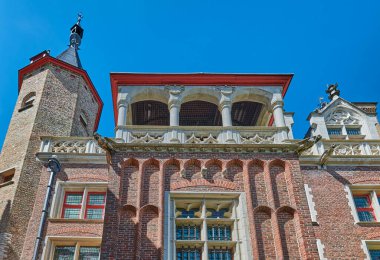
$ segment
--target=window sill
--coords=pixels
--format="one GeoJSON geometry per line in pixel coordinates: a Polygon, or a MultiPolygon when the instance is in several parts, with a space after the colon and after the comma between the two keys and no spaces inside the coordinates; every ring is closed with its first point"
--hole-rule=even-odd
{"type": "Polygon", "coordinates": [[[380,222],[372,221],[367,221],[369,222],[364,221],[361,221],[354,223],[359,226],[366,227],[380,227],[380,222]]]}
{"type": "Polygon", "coordinates": [[[360,139],[361,140],[365,138],[365,135],[348,135],[348,138],[351,140],[359,140],[360,139]]]}
{"type": "Polygon", "coordinates": [[[345,140],[346,139],[346,135],[330,135],[330,139],[339,140],[345,140]]]}
{"type": "Polygon", "coordinates": [[[13,184],[15,182],[12,180],[10,181],[8,181],[0,184],[0,188],[13,184]]]}
{"type": "Polygon", "coordinates": [[[101,220],[95,219],[73,219],[55,218],[49,218],[49,222],[54,223],[103,223],[104,221],[102,218],[101,220]]]}
{"type": "Polygon", "coordinates": [[[30,104],[26,105],[18,110],[18,112],[21,112],[30,108],[33,107],[33,104],[30,104]]]}

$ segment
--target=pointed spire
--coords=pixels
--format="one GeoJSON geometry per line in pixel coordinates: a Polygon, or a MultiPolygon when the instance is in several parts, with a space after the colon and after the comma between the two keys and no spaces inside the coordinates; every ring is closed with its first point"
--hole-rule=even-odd
{"type": "Polygon", "coordinates": [[[326,92],[326,93],[330,95],[327,97],[331,100],[338,98],[340,94],[340,90],[338,90],[338,83],[334,83],[336,84],[329,84],[327,89],[326,92]]]}
{"type": "Polygon", "coordinates": [[[77,18],[77,22],[71,28],[70,40],[68,49],[67,49],[59,55],[58,54],[57,59],[61,60],[70,64],[77,67],[82,68],[78,52],[81,41],[82,40],[84,31],[80,24],[83,17],[81,13],[79,13],[77,18]]]}

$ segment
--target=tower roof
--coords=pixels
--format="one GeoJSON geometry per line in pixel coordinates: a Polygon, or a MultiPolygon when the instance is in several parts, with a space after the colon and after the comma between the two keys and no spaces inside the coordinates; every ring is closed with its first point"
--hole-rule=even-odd
{"type": "Polygon", "coordinates": [[[70,30],[71,30],[70,38],[69,47],[59,55],[58,54],[57,59],[61,60],[74,66],[82,69],[82,65],[79,56],[78,52],[81,41],[83,37],[83,33],[84,31],[80,24],[82,18],[82,14],[78,14],[78,18],[77,23],[72,26],[70,30]]]}

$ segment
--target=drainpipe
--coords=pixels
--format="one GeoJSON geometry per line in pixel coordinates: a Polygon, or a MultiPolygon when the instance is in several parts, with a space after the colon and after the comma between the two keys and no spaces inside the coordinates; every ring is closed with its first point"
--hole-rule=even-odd
{"type": "Polygon", "coordinates": [[[38,232],[36,239],[33,257],[32,259],[34,260],[38,260],[38,255],[42,243],[44,226],[48,215],[49,205],[50,198],[54,183],[54,180],[56,173],[60,172],[61,168],[61,166],[59,162],[56,158],[51,157],[48,161],[48,167],[47,169],[50,174],[50,177],[48,185],[43,208],[38,232]]]}

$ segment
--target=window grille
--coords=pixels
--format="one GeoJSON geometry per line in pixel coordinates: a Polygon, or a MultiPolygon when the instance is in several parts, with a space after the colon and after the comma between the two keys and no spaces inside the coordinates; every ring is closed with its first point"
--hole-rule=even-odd
{"type": "Polygon", "coordinates": [[[200,226],[190,225],[184,225],[180,226],[177,226],[176,231],[176,239],[179,240],[200,240],[200,226]]]}
{"type": "Polygon", "coordinates": [[[53,260],[74,260],[75,250],[75,246],[57,246],[55,249],[54,256],[53,260]]]}
{"type": "Polygon", "coordinates": [[[372,206],[371,207],[371,202],[369,196],[354,196],[354,201],[360,221],[364,221],[368,222],[375,221],[375,219],[372,206]]]}
{"type": "Polygon", "coordinates": [[[105,192],[87,192],[87,199],[86,203],[82,209],[82,203],[84,192],[66,192],[63,204],[62,214],[62,218],[71,219],[79,219],[81,216],[81,212],[85,209],[84,219],[103,219],[105,204],[105,192]]]}
{"type": "Polygon", "coordinates": [[[376,250],[369,250],[370,255],[372,260],[380,260],[380,249],[376,250]]]}
{"type": "Polygon", "coordinates": [[[328,134],[331,135],[342,135],[342,129],[340,128],[328,128],[327,131],[328,129],[328,134]]]}
{"type": "Polygon", "coordinates": [[[100,252],[99,247],[86,247],[82,246],[84,247],[80,247],[79,254],[79,260],[98,260],[100,256],[100,252]]]}
{"type": "Polygon", "coordinates": [[[177,248],[177,260],[201,260],[201,253],[199,249],[195,248],[192,249],[188,248],[177,248]]]}
{"type": "Polygon", "coordinates": [[[359,135],[361,134],[360,129],[361,128],[346,128],[347,134],[348,135],[359,135]]]}
{"type": "Polygon", "coordinates": [[[208,233],[208,239],[211,240],[222,240],[226,241],[231,240],[231,227],[226,225],[213,225],[207,227],[208,233]]]}
{"type": "Polygon", "coordinates": [[[210,249],[208,254],[209,258],[209,260],[232,260],[232,257],[231,250],[227,249],[210,249]]]}
{"type": "Polygon", "coordinates": [[[222,118],[218,106],[212,103],[204,101],[191,101],[185,103],[181,105],[179,116],[179,124],[185,126],[222,126],[222,118]]]}
{"type": "Polygon", "coordinates": [[[131,105],[132,113],[132,125],[169,125],[170,116],[167,104],[157,101],[149,100],[145,100],[147,101],[142,101],[136,102],[131,105]]]}

